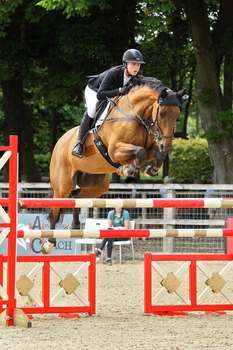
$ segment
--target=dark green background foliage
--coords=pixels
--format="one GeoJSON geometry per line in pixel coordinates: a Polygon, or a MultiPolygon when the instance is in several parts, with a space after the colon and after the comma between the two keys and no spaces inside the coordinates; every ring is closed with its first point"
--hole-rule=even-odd
{"type": "Polygon", "coordinates": [[[208,150],[208,145],[206,140],[201,138],[191,138],[187,140],[181,139],[175,140],[173,144],[173,149],[169,156],[170,162],[170,172],[169,172],[171,176],[182,181],[188,181],[193,182],[194,179],[206,180],[211,179],[213,172],[213,167],[212,167],[208,150]]]}
{"type": "MultiPolygon", "coordinates": [[[[208,145],[206,140],[198,137],[196,138],[191,138],[187,140],[182,139],[178,139],[174,140],[172,152],[169,155],[169,159],[170,169],[169,174],[176,179],[180,181],[192,182],[196,179],[203,180],[207,181],[211,179],[213,172],[213,167],[212,167],[208,150],[208,145]]],[[[49,169],[50,155],[35,155],[36,162],[42,177],[49,177],[49,169]]],[[[149,182],[158,181],[158,177],[151,177],[149,182]]],[[[148,181],[148,178],[145,179],[148,181]]]]}
{"type": "Polygon", "coordinates": [[[41,177],[49,177],[49,173],[50,155],[48,154],[46,155],[35,155],[35,160],[38,167],[39,171],[41,175],[41,177]]]}

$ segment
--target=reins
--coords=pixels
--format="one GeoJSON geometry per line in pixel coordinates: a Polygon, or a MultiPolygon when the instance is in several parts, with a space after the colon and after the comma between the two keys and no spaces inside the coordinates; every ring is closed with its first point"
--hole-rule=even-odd
{"type": "Polygon", "coordinates": [[[154,122],[149,121],[144,119],[137,113],[132,105],[129,100],[128,95],[126,95],[127,100],[131,109],[135,114],[135,116],[132,115],[124,110],[120,107],[118,106],[116,102],[110,99],[109,98],[109,102],[113,105],[113,108],[120,112],[122,114],[126,116],[126,118],[119,117],[117,118],[111,118],[105,120],[109,122],[124,121],[128,121],[137,122],[143,126],[149,134],[153,134],[155,138],[155,141],[158,140],[158,135],[155,134],[150,128],[150,127],[154,125],[154,122]]]}
{"type": "MultiPolygon", "coordinates": [[[[132,121],[140,123],[146,130],[148,134],[152,134],[154,137],[154,141],[159,141],[163,138],[173,138],[174,136],[173,134],[172,136],[164,135],[161,131],[161,129],[158,124],[158,115],[160,104],[159,102],[156,111],[155,123],[144,119],[139,115],[130,101],[127,93],[126,98],[128,103],[131,109],[134,113],[135,114],[134,116],[124,110],[120,107],[118,106],[116,102],[110,99],[108,99],[111,104],[112,104],[113,108],[120,112],[122,114],[126,116],[126,118],[118,117],[120,118],[110,118],[105,120],[109,122],[124,121],[132,121]],[[152,128],[150,127],[154,125],[156,125],[156,132],[150,129],[152,128]]],[[[120,100],[118,99],[117,103],[120,100]]]]}
{"type": "MultiPolygon", "coordinates": [[[[107,98],[108,102],[110,103],[111,107],[105,117],[103,122],[99,128],[99,131],[105,122],[111,122],[124,121],[137,122],[143,126],[147,132],[144,145],[145,149],[147,144],[149,134],[153,135],[155,142],[160,142],[164,138],[174,138],[174,132],[171,136],[163,134],[158,124],[158,118],[159,108],[161,104],[165,104],[163,98],[158,98],[158,105],[156,110],[155,121],[150,121],[143,118],[139,115],[130,101],[127,93],[126,97],[128,104],[134,115],[131,114],[121,108],[117,103],[122,97],[122,96],[118,98],[116,102],[109,98],[107,98]],[[126,117],[112,117],[108,118],[109,114],[114,109],[126,117]],[[151,127],[155,125],[156,131],[151,130],[151,127]]],[[[99,151],[108,162],[113,166],[118,168],[121,164],[112,162],[109,156],[107,147],[104,144],[98,133],[97,127],[93,129],[94,138],[94,142],[99,151]]]]}

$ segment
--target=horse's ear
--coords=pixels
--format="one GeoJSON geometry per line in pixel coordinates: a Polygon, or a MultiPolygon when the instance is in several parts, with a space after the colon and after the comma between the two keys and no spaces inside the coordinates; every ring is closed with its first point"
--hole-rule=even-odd
{"type": "Polygon", "coordinates": [[[161,91],[160,96],[161,97],[159,98],[164,99],[167,97],[168,93],[167,92],[167,88],[165,88],[161,91]]]}
{"type": "Polygon", "coordinates": [[[182,89],[184,90],[181,90],[176,93],[177,97],[179,100],[185,95],[186,91],[186,89],[182,89]]]}

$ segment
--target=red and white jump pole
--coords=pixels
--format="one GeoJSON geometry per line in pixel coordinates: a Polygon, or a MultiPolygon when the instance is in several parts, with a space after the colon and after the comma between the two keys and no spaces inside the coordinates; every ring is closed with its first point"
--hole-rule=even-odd
{"type": "Polygon", "coordinates": [[[91,230],[58,230],[60,229],[52,230],[18,230],[17,237],[20,238],[58,238],[62,239],[73,238],[165,238],[178,237],[182,238],[205,237],[233,237],[233,228],[214,229],[210,228],[211,229],[141,229],[109,230],[102,229],[98,230],[95,229],[91,230]]]}
{"type": "Polygon", "coordinates": [[[23,198],[19,200],[19,205],[30,208],[95,208],[111,208],[115,207],[130,208],[233,208],[233,198],[226,198],[228,199],[220,198],[195,199],[187,198],[180,198],[164,199],[160,198],[156,199],[150,198],[152,199],[103,199],[83,198],[75,199],[53,198],[55,199],[47,198],[23,198]]]}

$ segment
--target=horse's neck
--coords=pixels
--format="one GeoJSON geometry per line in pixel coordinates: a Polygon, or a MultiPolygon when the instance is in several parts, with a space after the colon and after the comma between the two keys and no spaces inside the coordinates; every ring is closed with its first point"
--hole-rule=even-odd
{"type": "Polygon", "coordinates": [[[101,138],[106,145],[108,144],[110,136],[118,131],[115,129],[121,129],[119,123],[128,123],[127,117],[129,121],[131,115],[131,122],[135,117],[135,122],[139,121],[140,118],[148,120],[154,121],[155,115],[155,109],[158,103],[158,93],[148,87],[144,87],[139,89],[133,90],[127,95],[123,96],[119,99],[120,98],[113,98],[114,103],[116,103],[120,110],[113,107],[106,119],[98,131],[98,133],[101,138]],[[111,118],[113,122],[108,122],[111,118]],[[126,114],[123,114],[125,110],[126,114]],[[116,120],[119,119],[119,121],[116,120]]]}
{"type": "Polygon", "coordinates": [[[158,101],[158,94],[157,94],[152,90],[146,87],[139,89],[134,92],[133,90],[131,94],[127,95],[129,96],[124,96],[124,100],[120,101],[119,102],[119,107],[121,102],[122,102],[122,104],[121,108],[125,110],[129,113],[133,115],[137,114],[144,119],[150,119],[150,116],[152,116],[152,112],[155,105],[155,103],[157,107],[158,101]]]}

